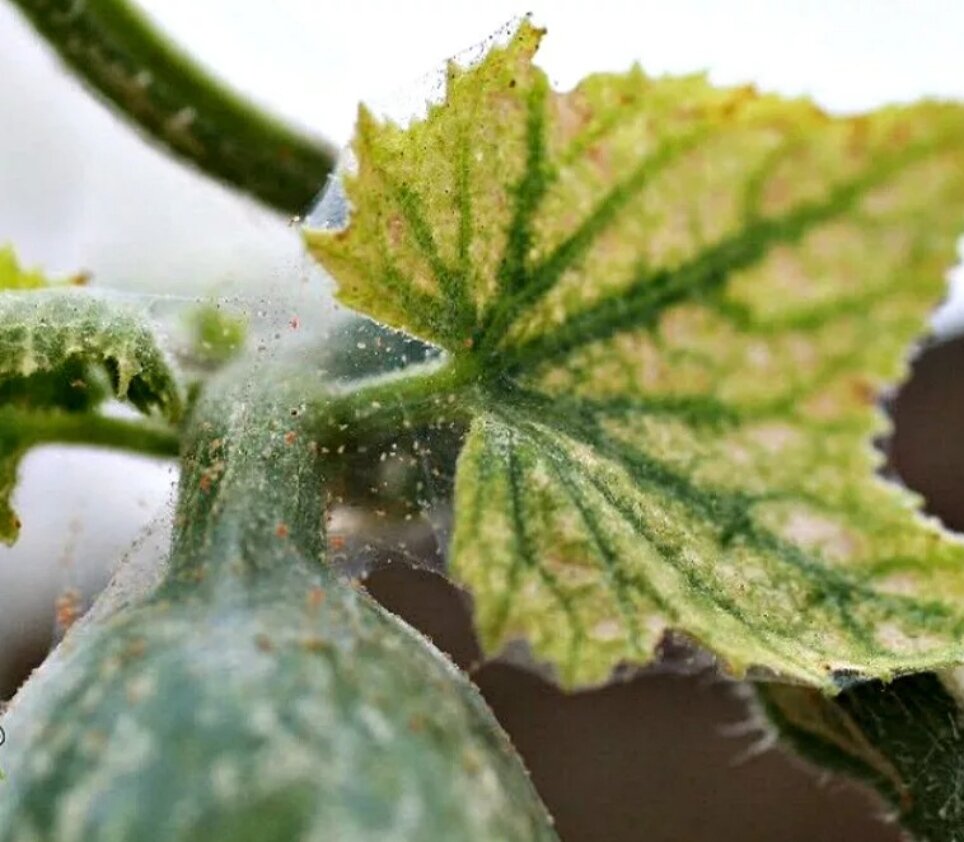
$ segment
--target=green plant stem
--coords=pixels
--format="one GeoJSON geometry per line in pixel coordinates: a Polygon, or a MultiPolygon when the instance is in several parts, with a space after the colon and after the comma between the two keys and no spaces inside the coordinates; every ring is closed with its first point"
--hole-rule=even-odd
{"type": "Polygon", "coordinates": [[[311,402],[310,410],[316,419],[313,428],[319,444],[331,448],[358,441],[375,446],[380,442],[417,427],[467,422],[470,418],[472,398],[478,388],[479,374],[477,359],[468,356],[451,359],[441,364],[435,362],[409,367],[400,372],[372,379],[340,394],[328,395],[311,402]]]}
{"type": "Polygon", "coordinates": [[[130,420],[86,413],[46,412],[16,409],[7,407],[0,414],[0,430],[5,427],[17,431],[18,443],[24,446],[33,446],[43,444],[78,444],[112,448],[161,457],[177,457],[179,449],[179,437],[174,429],[155,422],[130,420]]]}
{"type": "Polygon", "coordinates": [[[226,579],[234,581],[240,576],[250,582],[265,575],[272,577],[282,570],[293,573],[296,568],[312,578],[324,570],[327,462],[313,445],[304,428],[305,417],[290,415],[290,409],[308,387],[303,373],[289,368],[257,365],[229,370],[211,381],[185,426],[168,592],[186,586],[194,590],[201,581],[216,589],[226,579]]]}
{"type": "Polygon", "coordinates": [[[256,105],[230,90],[169,41],[146,16],[125,0],[12,0],[32,24],[73,71],[114,106],[117,111],[174,154],[191,163],[210,176],[235,187],[286,214],[301,214],[309,205],[335,163],[335,150],[325,142],[301,133],[262,112],[256,105]]]}
{"type": "MultiPolygon", "coordinates": [[[[328,394],[308,400],[307,428],[317,444],[330,452],[353,443],[362,443],[373,448],[413,429],[467,422],[471,416],[471,405],[478,382],[474,360],[466,357],[454,359],[440,365],[435,363],[410,367],[403,373],[374,379],[339,394],[328,394]]],[[[0,436],[5,428],[16,432],[19,445],[27,447],[43,444],[77,444],[111,448],[162,457],[177,457],[182,442],[176,429],[153,421],[131,420],[94,414],[27,410],[7,406],[0,411],[0,436]]]]}
{"type": "MultiPolygon", "coordinates": [[[[327,394],[309,400],[309,428],[317,444],[331,451],[349,443],[364,442],[374,447],[397,436],[401,432],[427,426],[466,422],[470,417],[470,404],[477,381],[473,361],[466,358],[439,364],[411,366],[404,374],[378,378],[340,394],[327,394]]],[[[131,420],[94,414],[28,410],[5,406],[0,412],[0,437],[6,430],[15,431],[18,445],[25,447],[47,444],[76,444],[103,447],[162,457],[178,457],[181,441],[177,429],[154,421],[131,420]]]]}

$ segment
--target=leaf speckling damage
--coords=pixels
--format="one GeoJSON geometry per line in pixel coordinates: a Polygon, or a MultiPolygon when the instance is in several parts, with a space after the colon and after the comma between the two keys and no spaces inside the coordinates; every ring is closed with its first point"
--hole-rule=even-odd
{"type": "Polygon", "coordinates": [[[354,148],[359,168],[343,180],[354,213],[346,230],[307,232],[308,247],[337,279],[342,301],[446,349],[475,417],[459,461],[452,569],[474,592],[481,635],[489,651],[521,636],[572,685],[603,680],[619,662],[646,662],[666,629],[680,629],[715,651],[736,675],[756,667],[831,690],[852,677],[882,677],[959,662],[964,658],[964,545],[920,514],[918,498],[878,477],[872,438],[887,430],[875,396],[905,374],[907,349],[940,297],[964,222],[964,107],[933,102],[832,119],[809,102],[710,85],[703,76],[653,79],[640,71],[590,76],[568,93],[555,93],[532,59],[543,32],[523,22],[511,41],[471,68],[449,67],[447,99],[406,129],[361,111],[354,148]]]}

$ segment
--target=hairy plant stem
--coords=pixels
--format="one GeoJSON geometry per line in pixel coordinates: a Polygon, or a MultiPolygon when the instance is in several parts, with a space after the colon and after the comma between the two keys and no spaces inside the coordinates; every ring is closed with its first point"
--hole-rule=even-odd
{"type": "MultiPolygon", "coordinates": [[[[311,396],[311,385],[303,384],[302,394],[288,393],[292,407],[303,401],[307,407],[306,419],[298,424],[322,451],[331,453],[353,444],[363,444],[374,447],[415,429],[467,422],[471,416],[470,405],[479,386],[475,361],[468,357],[410,367],[399,373],[364,381],[338,393],[311,396]]],[[[45,444],[79,444],[117,449],[153,456],[175,458],[183,449],[181,435],[175,427],[152,420],[133,420],[88,413],[42,411],[5,407],[0,412],[0,436],[7,430],[16,431],[18,445],[27,447],[45,444]]],[[[279,417],[288,409],[275,407],[279,417]]]]}
{"type": "Polygon", "coordinates": [[[314,419],[312,428],[319,445],[334,448],[351,443],[362,442],[374,446],[403,432],[421,427],[467,422],[471,416],[470,407],[480,383],[480,371],[475,357],[463,356],[450,359],[440,364],[436,361],[406,368],[399,372],[354,384],[351,389],[310,401],[309,410],[314,419]]]}
{"type": "Polygon", "coordinates": [[[169,588],[196,587],[199,582],[220,583],[222,572],[251,581],[289,566],[312,571],[324,555],[325,518],[330,490],[341,483],[351,483],[354,444],[374,449],[412,431],[464,421],[478,378],[475,360],[467,357],[409,368],[401,373],[355,384],[355,388],[318,395],[316,382],[306,373],[301,356],[282,356],[280,360],[252,360],[218,375],[206,388],[184,426],[181,447],[182,467],[169,588]]]}
{"type": "Polygon", "coordinates": [[[119,113],[173,153],[213,177],[248,193],[268,206],[287,214],[303,213],[320,189],[335,162],[336,151],[324,141],[307,136],[264,113],[256,105],[227,88],[168,40],[141,12],[125,0],[13,0],[30,22],[75,73],[112,104],[119,113]]]}
{"type": "Polygon", "coordinates": [[[106,447],[160,457],[177,457],[179,449],[179,436],[174,428],[157,422],[117,418],[94,414],[28,410],[6,407],[0,413],[0,436],[5,428],[16,431],[17,443],[22,446],[33,446],[43,444],[74,444],[106,447]]]}
{"type": "Polygon", "coordinates": [[[212,382],[185,426],[169,588],[196,587],[200,581],[216,587],[226,579],[252,582],[283,569],[317,576],[323,568],[327,483],[325,462],[307,434],[304,417],[290,415],[290,408],[306,388],[303,376],[289,366],[255,366],[228,371],[212,382]]]}

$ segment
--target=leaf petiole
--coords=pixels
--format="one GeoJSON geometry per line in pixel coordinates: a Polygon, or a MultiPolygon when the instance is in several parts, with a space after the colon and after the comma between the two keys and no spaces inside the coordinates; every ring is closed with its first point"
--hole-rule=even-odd
{"type": "Polygon", "coordinates": [[[44,444],[74,444],[114,448],[158,457],[173,458],[179,453],[179,437],[175,428],[162,422],[123,419],[89,413],[76,413],[26,410],[12,407],[0,408],[0,436],[14,436],[20,446],[26,447],[44,444]]]}
{"type": "Polygon", "coordinates": [[[408,367],[402,371],[364,381],[353,388],[312,402],[309,410],[317,419],[314,425],[318,443],[333,449],[361,439],[369,444],[395,437],[401,431],[427,426],[469,422],[472,416],[472,396],[478,391],[481,378],[479,361],[470,354],[451,358],[441,363],[437,361],[408,367]]]}

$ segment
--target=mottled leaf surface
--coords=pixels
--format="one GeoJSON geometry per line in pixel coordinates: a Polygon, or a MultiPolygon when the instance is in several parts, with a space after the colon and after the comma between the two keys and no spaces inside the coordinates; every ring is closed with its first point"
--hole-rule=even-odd
{"type": "MultiPolygon", "coordinates": [[[[174,421],[181,412],[180,394],[172,373],[148,326],[134,310],[73,290],[38,289],[5,277],[0,280],[0,540],[12,544],[21,524],[10,503],[19,461],[30,446],[45,441],[47,432],[63,414],[89,412],[108,395],[127,401],[144,413],[155,413],[174,421]]],[[[0,275],[3,271],[4,253],[0,252],[0,275]]]]}
{"type": "Polygon", "coordinates": [[[354,147],[358,169],[343,179],[353,216],[345,230],[307,232],[308,246],[337,279],[342,301],[448,350],[457,394],[475,416],[458,467],[452,570],[473,591],[482,639],[490,651],[521,637],[570,684],[601,681],[621,662],[646,662],[667,629],[679,629],[714,650],[735,674],[757,667],[832,690],[851,676],[882,677],[960,661],[964,653],[964,546],[921,515],[917,498],[880,478],[872,438],[887,431],[876,396],[905,373],[908,347],[941,297],[964,221],[964,107],[933,102],[886,108],[865,116],[832,119],[807,101],[782,99],[745,88],[715,89],[702,76],[650,79],[642,71],[589,77],[568,93],[556,93],[532,60],[542,32],[527,24],[473,68],[449,67],[447,98],[405,129],[361,111],[354,147]]]}

